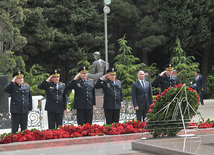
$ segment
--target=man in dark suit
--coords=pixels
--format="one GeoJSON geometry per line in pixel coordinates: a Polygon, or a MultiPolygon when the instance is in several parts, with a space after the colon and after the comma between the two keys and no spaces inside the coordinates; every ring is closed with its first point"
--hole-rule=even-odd
{"type": "Polygon", "coordinates": [[[106,124],[118,123],[119,121],[121,105],[123,102],[122,84],[121,81],[117,80],[116,79],[116,68],[111,68],[107,70],[107,74],[106,74],[101,78],[98,81],[95,85],[95,88],[100,89],[98,88],[102,88],[104,92],[104,104],[103,106],[105,114],[106,120],[106,124]],[[105,78],[109,77],[108,78],[108,79],[105,78]]]}
{"type": "Polygon", "coordinates": [[[93,80],[88,78],[88,68],[84,66],[84,67],[79,68],[78,72],[79,72],[67,85],[65,89],[68,90],[73,89],[75,90],[74,105],[74,109],[77,109],[77,119],[78,125],[82,125],[87,123],[92,124],[93,114],[93,105],[95,105],[95,92],[94,87],[93,80]]]}
{"type": "Polygon", "coordinates": [[[132,84],[132,101],[134,105],[134,108],[136,111],[137,120],[141,121],[142,115],[143,117],[143,121],[146,117],[146,113],[148,112],[149,108],[149,106],[153,103],[151,87],[149,82],[144,80],[145,76],[144,71],[140,70],[137,75],[138,79],[135,83],[132,84]]]}
{"type": "Polygon", "coordinates": [[[48,121],[49,129],[53,129],[62,125],[63,115],[66,111],[66,95],[64,91],[65,89],[65,84],[61,82],[59,82],[60,78],[60,70],[58,69],[54,69],[50,74],[51,76],[46,80],[45,80],[38,85],[38,88],[46,91],[46,104],[45,109],[48,113],[48,121]]]}
{"type": "Polygon", "coordinates": [[[13,80],[6,85],[4,89],[4,91],[10,94],[11,96],[10,108],[11,116],[12,133],[15,134],[18,130],[20,124],[21,127],[21,131],[27,129],[28,115],[28,114],[32,109],[32,97],[30,89],[30,87],[28,84],[24,83],[24,72],[22,71],[18,71],[13,74],[13,80]]]}
{"type": "Polygon", "coordinates": [[[173,65],[171,64],[169,64],[163,67],[166,69],[156,77],[152,84],[153,86],[158,87],[158,85],[161,89],[161,92],[165,91],[164,90],[169,88],[170,87],[174,87],[174,85],[178,85],[179,84],[177,76],[172,75],[173,67],[173,65]]]}
{"type": "Polygon", "coordinates": [[[199,95],[201,103],[201,105],[204,105],[203,98],[203,93],[202,93],[204,89],[203,76],[201,75],[199,75],[199,71],[195,71],[195,77],[193,79],[193,85],[195,86],[196,90],[199,95]]]}

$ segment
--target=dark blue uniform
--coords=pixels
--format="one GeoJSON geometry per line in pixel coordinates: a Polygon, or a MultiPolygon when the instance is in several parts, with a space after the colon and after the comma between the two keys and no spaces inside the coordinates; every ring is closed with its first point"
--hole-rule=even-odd
{"type": "Polygon", "coordinates": [[[5,86],[4,91],[10,94],[11,95],[10,110],[11,114],[12,114],[11,118],[12,124],[11,122],[12,128],[12,133],[14,134],[18,131],[19,125],[19,124],[21,125],[21,129],[22,131],[26,129],[27,129],[28,111],[31,111],[32,109],[32,97],[29,85],[25,83],[21,85],[19,85],[16,83],[10,82],[5,86]]]}
{"type": "Polygon", "coordinates": [[[75,80],[73,79],[67,84],[66,88],[66,92],[68,90],[74,89],[75,90],[74,105],[74,109],[77,109],[77,121],[79,125],[82,125],[87,123],[92,124],[93,112],[93,105],[95,105],[95,93],[93,81],[94,80],[88,79],[85,82],[81,79],[75,80]]]}
{"type": "Polygon", "coordinates": [[[158,87],[158,85],[161,89],[161,92],[165,91],[164,90],[169,88],[170,87],[174,87],[174,85],[178,85],[179,83],[177,77],[173,75],[170,77],[169,77],[165,72],[163,76],[158,75],[155,79],[152,84],[153,86],[158,87]]]}
{"type": "Polygon", "coordinates": [[[60,125],[62,125],[63,113],[65,109],[66,111],[66,95],[64,91],[65,89],[65,84],[61,82],[58,83],[58,90],[55,83],[51,82],[47,82],[46,80],[42,82],[38,85],[39,90],[40,89],[42,89],[46,91],[46,103],[45,110],[48,111],[48,119],[49,129],[52,129],[57,127],[60,125]],[[56,126],[55,124],[56,122],[56,126]]]}
{"type": "Polygon", "coordinates": [[[95,84],[95,88],[102,88],[104,92],[104,103],[103,107],[105,111],[106,123],[106,124],[110,124],[114,122],[118,123],[119,121],[119,116],[121,107],[121,103],[123,100],[122,85],[121,81],[117,80],[116,80],[113,82],[109,80],[103,80],[99,79],[97,83],[95,84]]]}

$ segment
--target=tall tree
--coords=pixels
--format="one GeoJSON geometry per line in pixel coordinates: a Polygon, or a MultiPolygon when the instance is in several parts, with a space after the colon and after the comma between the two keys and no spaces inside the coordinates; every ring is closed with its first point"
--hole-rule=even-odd
{"type": "Polygon", "coordinates": [[[24,9],[23,6],[26,2],[25,0],[16,0],[18,1],[10,0],[1,0],[0,5],[0,66],[1,66],[0,70],[0,74],[4,74],[9,76],[9,79],[13,78],[12,77],[12,73],[17,70],[25,70],[25,64],[21,56],[17,56],[13,53],[21,49],[26,45],[27,41],[25,37],[21,35],[20,30],[24,25],[24,23],[26,20],[30,12],[28,9],[24,9]]]}
{"type": "Polygon", "coordinates": [[[177,47],[174,48],[174,55],[176,55],[172,58],[172,62],[175,66],[175,68],[178,72],[178,74],[177,75],[180,83],[186,83],[188,86],[192,81],[194,76],[194,72],[197,70],[198,70],[199,63],[198,62],[194,62],[195,58],[194,56],[186,56],[186,52],[182,49],[181,44],[179,38],[177,38],[176,41],[177,47]]]}
{"type": "Polygon", "coordinates": [[[203,55],[203,50],[208,44],[208,40],[210,39],[211,35],[209,18],[207,17],[210,5],[210,1],[208,0],[199,0],[195,1],[191,0],[159,0],[159,3],[163,5],[161,5],[161,10],[159,16],[163,22],[167,25],[167,33],[165,34],[169,39],[166,48],[169,53],[170,51],[173,57],[173,48],[176,46],[174,41],[177,37],[181,39],[180,40],[182,44],[183,49],[190,55],[196,55],[196,53],[200,53],[202,59],[203,55]],[[195,53],[193,54],[190,53],[195,53]]]}
{"type": "MultiPolygon", "coordinates": [[[[27,21],[25,26],[22,30],[29,42],[23,50],[24,55],[23,56],[27,62],[28,66],[32,66],[32,64],[37,63],[43,66],[46,70],[50,70],[53,68],[61,68],[64,80],[67,81],[69,76],[68,74],[70,69],[75,67],[76,65],[81,59],[84,53],[89,54],[89,58],[93,59],[92,53],[96,50],[104,49],[103,20],[103,14],[99,13],[103,10],[97,8],[104,5],[99,1],[88,1],[72,0],[74,1],[67,0],[61,1],[55,0],[43,1],[39,1],[29,0],[26,6],[28,8],[32,11],[32,13],[27,21]]],[[[20,53],[17,52],[17,54],[21,54],[21,50],[20,53]]]]}
{"type": "Polygon", "coordinates": [[[136,5],[139,9],[141,11],[140,15],[136,24],[136,29],[135,33],[137,38],[135,45],[138,51],[138,57],[140,57],[142,61],[148,65],[149,61],[149,53],[157,49],[160,51],[158,48],[165,45],[168,39],[165,35],[167,31],[167,25],[160,19],[158,15],[161,9],[160,5],[157,0],[156,1],[152,0],[152,1],[143,0],[141,1],[136,1],[136,5]]]}
{"type": "Polygon", "coordinates": [[[0,7],[1,8],[0,11],[0,59],[6,52],[7,51],[11,51],[15,52],[15,51],[19,50],[25,46],[27,42],[26,38],[20,34],[20,28],[23,27],[25,21],[30,11],[27,9],[23,9],[22,7],[25,3],[27,1],[23,0],[16,0],[18,1],[10,0],[1,0],[0,7]]]}
{"type": "Polygon", "coordinates": [[[119,53],[115,58],[115,66],[117,69],[117,77],[120,81],[121,80],[123,87],[123,92],[126,97],[131,95],[131,84],[135,82],[137,78],[137,72],[142,69],[145,64],[143,63],[136,64],[140,61],[139,60],[138,58],[133,56],[131,47],[127,45],[127,40],[125,40],[125,36],[124,34],[123,38],[119,39],[118,42],[120,48],[119,49],[118,53],[119,53]]]}

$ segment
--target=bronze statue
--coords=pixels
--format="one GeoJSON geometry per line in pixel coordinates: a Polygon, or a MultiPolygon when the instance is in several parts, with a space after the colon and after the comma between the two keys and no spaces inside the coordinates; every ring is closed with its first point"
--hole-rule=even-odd
{"type": "Polygon", "coordinates": [[[107,69],[108,69],[109,64],[105,62],[105,61],[101,59],[100,52],[96,51],[95,53],[94,51],[94,55],[95,61],[94,61],[92,66],[91,69],[90,73],[88,73],[88,77],[94,80],[94,83],[96,83],[100,77],[102,77],[107,69]]]}

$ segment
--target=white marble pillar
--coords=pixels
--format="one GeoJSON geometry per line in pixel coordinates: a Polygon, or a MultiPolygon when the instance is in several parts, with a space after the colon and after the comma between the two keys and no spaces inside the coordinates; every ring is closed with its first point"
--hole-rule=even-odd
{"type": "Polygon", "coordinates": [[[42,129],[48,129],[48,122],[47,111],[45,110],[46,100],[44,100],[46,99],[42,100],[42,104],[41,108],[42,118],[41,125],[42,129]]]}

